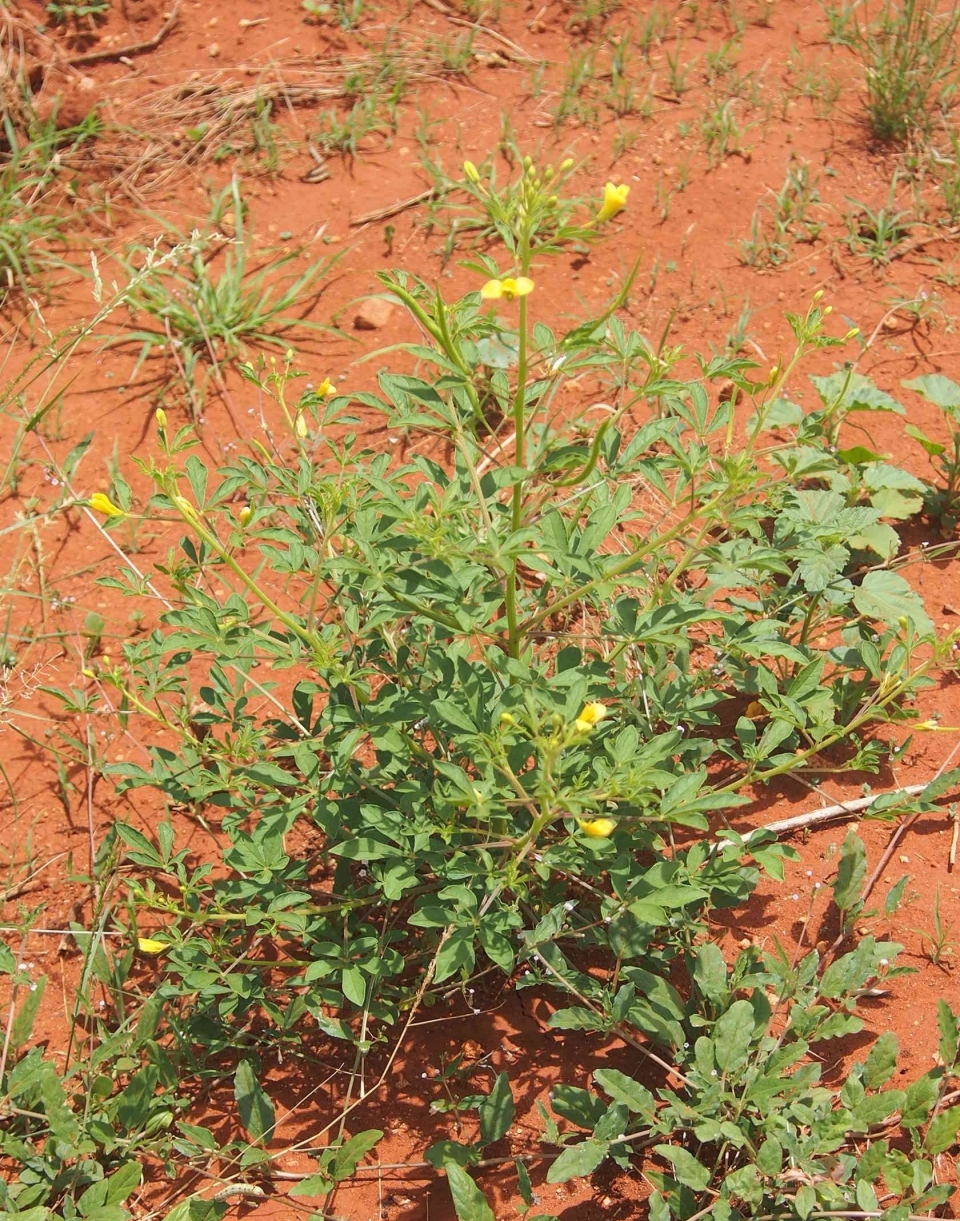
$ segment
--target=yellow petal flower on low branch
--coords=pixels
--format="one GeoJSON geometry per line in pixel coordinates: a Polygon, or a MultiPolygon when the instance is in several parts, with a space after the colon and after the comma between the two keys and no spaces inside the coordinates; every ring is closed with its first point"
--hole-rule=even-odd
{"type": "Polygon", "coordinates": [[[88,506],[93,510],[109,517],[121,516],[125,515],[125,511],[117,506],[105,493],[97,492],[92,495],[87,502],[88,506]]]}
{"type": "Polygon", "coordinates": [[[167,950],[168,946],[166,942],[144,937],[138,937],[138,949],[145,954],[154,955],[158,955],[167,950]]]}
{"type": "Polygon", "coordinates": [[[608,715],[608,711],[605,705],[599,702],[589,702],[584,707],[574,722],[576,728],[579,732],[586,733],[591,731],[594,726],[608,715]]]}
{"type": "Polygon", "coordinates": [[[515,278],[511,277],[490,280],[483,285],[480,291],[482,300],[494,300],[503,299],[510,301],[517,297],[524,297],[534,290],[534,282],[527,277],[521,276],[515,278]]]}
{"type": "Polygon", "coordinates": [[[334,392],[336,387],[329,377],[324,379],[316,389],[315,393],[316,393],[318,397],[325,397],[334,392]]]}
{"type": "Polygon", "coordinates": [[[596,216],[596,222],[604,222],[611,219],[626,207],[630,189],[629,185],[622,185],[618,186],[609,182],[605,185],[603,202],[596,216]]]}
{"type": "Polygon", "coordinates": [[[577,824],[586,836],[593,838],[607,838],[615,831],[616,823],[612,819],[604,817],[593,819],[577,819],[577,824]]]}

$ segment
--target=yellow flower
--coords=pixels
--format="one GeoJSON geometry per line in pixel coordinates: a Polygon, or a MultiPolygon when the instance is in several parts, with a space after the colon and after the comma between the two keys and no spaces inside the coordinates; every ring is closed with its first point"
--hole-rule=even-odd
{"type": "Polygon", "coordinates": [[[168,947],[166,942],[148,938],[138,937],[138,949],[143,953],[156,956],[163,953],[168,947]]]}
{"type": "Polygon", "coordinates": [[[617,186],[609,182],[605,185],[603,202],[596,216],[597,222],[604,222],[614,217],[626,207],[630,189],[628,185],[617,186]]]}
{"type": "Polygon", "coordinates": [[[615,831],[616,823],[610,818],[602,817],[594,819],[577,819],[577,824],[585,835],[591,838],[607,838],[615,831]]]}
{"type": "Polygon", "coordinates": [[[249,505],[245,505],[239,509],[238,516],[240,527],[246,527],[249,523],[253,515],[253,508],[249,505]]]}
{"type": "Polygon", "coordinates": [[[121,516],[125,515],[125,511],[115,505],[105,493],[97,492],[90,497],[87,503],[90,508],[109,517],[121,516]]]}
{"type": "Polygon", "coordinates": [[[575,721],[575,728],[580,732],[585,733],[590,731],[596,724],[607,716],[608,711],[605,705],[599,702],[591,702],[586,704],[575,721]]]}
{"type": "Polygon", "coordinates": [[[318,397],[326,397],[335,391],[335,386],[330,378],[325,378],[316,389],[316,393],[318,397]]]}
{"type": "Polygon", "coordinates": [[[167,417],[165,411],[161,408],[157,408],[155,414],[155,419],[159,429],[162,433],[167,428],[167,417]]]}
{"type": "Polygon", "coordinates": [[[494,279],[485,283],[480,290],[481,298],[485,300],[496,300],[502,298],[510,302],[516,297],[524,297],[534,290],[534,282],[527,277],[521,276],[516,278],[508,277],[500,280],[494,279]]]}
{"type": "Polygon", "coordinates": [[[472,161],[466,160],[463,164],[463,170],[466,178],[471,182],[475,184],[479,183],[480,177],[477,168],[472,161]]]}

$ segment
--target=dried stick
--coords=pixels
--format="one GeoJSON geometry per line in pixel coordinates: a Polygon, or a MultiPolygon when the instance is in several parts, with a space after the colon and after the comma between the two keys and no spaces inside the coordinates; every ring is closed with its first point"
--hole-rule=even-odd
{"type": "Polygon", "coordinates": [[[386,207],[368,212],[350,221],[351,228],[384,220],[389,218],[429,200],[439,195],[444,195],[454,188],[450,187],[441,190],[434,186],[416,195],[400,201],[386,207]]]}
{"type": "MultiPolygon", "coordinates": [[[[873,795],[840,803],[770,823],[761,828],[779,835],[794,831],[816,826],[849,814],[855,814],[867,808],[875,802],[881,794],[873,795]]],[[[928,785],[917,784],[890,791],[892,795],[914,796],[922,792],[928,785]]]]}
{"type": "Polygon", "coordinates": [[[174,6],[163,25],[155,36],[148,40],[118,48],[91,52],[68,58],[65,62],[71,67],[79,67],[101,62],[113,61],[150,51],[158,47],[176,22],[182,0],[176,0],[174,6]]]}

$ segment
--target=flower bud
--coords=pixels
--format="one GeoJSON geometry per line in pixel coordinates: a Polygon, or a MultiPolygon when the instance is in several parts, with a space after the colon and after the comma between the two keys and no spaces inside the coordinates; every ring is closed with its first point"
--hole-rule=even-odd
{"type": "Polygon", "coordinates": [[[87,503],[90,508],[95,511],[103,514],[108,517],[124,516],[125,512],[115,504],[112,501],[105,493],[99,492],[95,492],[89,499],[87,503]]]}
{"type": "Polygon", "coordinates": [[[480,174],[475,165],[472,161],[466,160],[463,164],[463,171],[465,176],[471,183],[478,184],[480,180],[480,174]]]}
{"type": "Polygon", "coordinates": [[[559,167],[561,173],[565,173],[572,169],[574,162],[574,158],[571,157],[564,160],[559,167]]]}
{"type": "Polygon", "coordinates": [[[199,520],[198,514],[194,506],[185,498],[179,495],[175,495],[171,498],[175,506],[184,518],[193,524],[199,520]]]}
{"type": "Polygon", "coordinates": [[[500,724],[506,727],[515,726],[517,723],[516,718],[509,712],[505,711],[500,714],[500,724]]]}
{"type": "Polygon", "coordinates": [[[167,426],[167,417],[165,411],[161,408],[157,408],[155,414],[156,423],[161,433],[165,431],[167,426]]]}
{"type": "Polygon", "coordinates": [[[249,523],[253,515],[253,508],[249,505],[244,505],[239,511],[237,516],[240,525],[245,528],[249,523]]]}

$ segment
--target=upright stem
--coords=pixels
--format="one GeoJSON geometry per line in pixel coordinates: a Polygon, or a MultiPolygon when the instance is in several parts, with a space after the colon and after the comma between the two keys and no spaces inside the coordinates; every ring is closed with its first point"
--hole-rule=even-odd
{"type": "MultiPolygon", "coordinates": [[[[513,419],[515,434],[515,452],[514,463],[519,472],[525,467],[525,397],[528,358],[527,347],[527,300],[525,296],[519,299],[519,334],[518,381],[513,408],[513,419]]],[[[510,562],[506,583],[505,604],[508,632],[508,649],[510,657],[519,658],[520,646],[520,635],[517,618],[517,563],[515,555],[510,562]]],[[[511,524],[513,532],[519,531],[522,523],[522,513],[524,478],[519,473],[512,487],[511,524]]],[[[526,264],[528,260],[524,258],[523,275],[527,272],[526,264]]]]}

